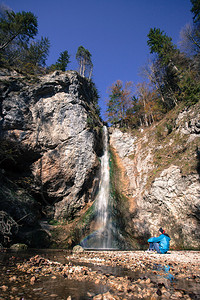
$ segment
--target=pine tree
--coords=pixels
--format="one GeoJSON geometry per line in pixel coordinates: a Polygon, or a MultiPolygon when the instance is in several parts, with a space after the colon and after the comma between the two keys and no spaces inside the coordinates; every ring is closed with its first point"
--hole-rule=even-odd
{"type": "MultiPolygon", "coordinates": [[[[45,37],[41,37],[41,39],[40,40],[32,41],[29,46],[27,45],[23,51],[22,50],[21,56],[18,60],[18,67],[20,67],[20,69],[24,70],[30,73],[39,73],[41,68],[45,67],[47,58],[49,54],[50,43],[49,39],[45,37]]],[[[17,60],[15,63],[17,64],[17,60]]]]}
{"type": "Polygon", "coordinates": [[[191,0],[192,6],[191,12],[192,12],[194,16],[193,15],[193,19],[194,23],[196,23],[200,21],[200,1],[198,0],[191,0]]]}
{"type": "Polygon", "coordinates": [[[147,35],[149,39],[148,39],[147,43],[150,49],[150,53],[156,53],[163,64],[166,65],[170,63],[172,61],[174,53],[177,51],[176,47],[173,45],[172,40],[172,39],[165,34],[163,30],[162,32],[159,28],[155,28],[153,29],[151,28],[148,35],[147,35]]]}
{"type": "Polygon", "coordinates": [[[93,69],[93,65],[92,63],[91,56],[92,56],[90,52],[82,46],[79,46],[79,47],[76,54],[76,58],[78,62],[79,66],[79,72],[81,76],[91,78],[93,69]]]}
{"type": "Polygon", "coordinates": [[[180,64],[182,63],[182,60],[180,52],[172,42],[172,39],[165,34],[164,32],[159,29],[153,28],[155,29],[151,29],[148,35],[148,39],[147,43],[150,49],[150,53],[156,54],[156,59],[154,65],[156,83],[159,87],[159,91],[163,101],[168,109],[171,109],[175,105],[177,105],[178,100],[177,95],[180,91],[178,83],[179,83],[180,64]]]}
{"type": "Polygon", "coordinates": [[[67,50],[66,50],[62,52],[61,51],[60,55],[55,64],[52,64],[49,68],[51,71],[56,70],[66,71],[66,69],[69,62],[70,64],[70,59],[69,61],[70,56],[67,50]]]}
{"type": "Polygon", "coordinates": [[[4,50],[12,41],[18,37],[21,43],[22,42],[28,43],[29,39],[34,37],[37,33],[38,31],[37,26],[38,26],[36,17],[33,13],[29,12],[24,12],[24,11],[16,13],[16,15],[12,10],[11,12],[7,11],[5,15],[5,17],[0,18],[0,35],[1,39],[0,50],[4,50]]]}

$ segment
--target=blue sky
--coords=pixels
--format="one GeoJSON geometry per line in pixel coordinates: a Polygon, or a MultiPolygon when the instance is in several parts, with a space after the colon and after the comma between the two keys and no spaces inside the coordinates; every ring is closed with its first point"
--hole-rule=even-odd
{"type": "Polygon", "coordinates": [[[68,66],[68,69],[77,70],[78,66],[75,57],[77,49],[81,45],[88,49],[92,55],[92,61],[94,66],[93,79],[98,89],[101,98],[99,102],[103,116],[105,109],[105,99],[108,98],[107,89],[114,82],[119,79],[124,82],[129,81],[137,83],[143,80],[139,75],[139,70],[146,62],[149,56],[149,50],[147,44],[147,35],[150,29],[154,27],[159,28],[172,38],[174,43],[178,44],[180,30],[188,23],[192,22],[191,5],[190,0],[73,0],[5,0],[1,2],[13,9],[16,12],[23,11],[30,11],[38,17],[38,26],[39,32],[38,37],[45,36],[50,39],[51,47],[47,65],[54,63],[58,58],[61,51],[68,50],[71,62],[68,66]]]}

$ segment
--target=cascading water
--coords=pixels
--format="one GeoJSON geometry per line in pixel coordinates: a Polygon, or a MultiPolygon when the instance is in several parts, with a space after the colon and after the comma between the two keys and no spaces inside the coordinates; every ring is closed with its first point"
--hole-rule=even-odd
{"type": "Polygon", "coordinates": [[[95,216],[95,230],[81,242],[81,245],[86,248],[103,249],[113,248],[113,230],[111,213],[110,212],[112,204],[112,199],[110,195],[110,173],[109,162],[108,139],[108,133],[107,128],[105,125],[103,128],[103,143],[104,149],[103,155],[101,158],[101,179],[99,187],[99,191],[95,200],[94,212],[95,216]]]}
{"type": "Polygon", "coordinates": [[[98,225],[100,228],[99,230],[100,240],[102,243],[101,247],[104,248],[108,248],[109,244],[109,236],[110,234],[109,229],[108,208],[108,204],[110,193],[110,175],[109,162],[108,141],[108,135],[107,128],[105,125],[103,128],[104,151],[104,153],[101,160],[101,179],[99,192],[97,196],[96,203],[96,221],[98,225]]]}

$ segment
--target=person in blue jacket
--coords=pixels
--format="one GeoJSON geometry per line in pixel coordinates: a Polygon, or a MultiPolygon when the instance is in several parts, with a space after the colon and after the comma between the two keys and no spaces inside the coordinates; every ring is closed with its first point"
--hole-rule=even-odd
{"type": "Polygon", "coordinates": [[[157,237],[151,237],[149,240],[148,238],[149,248],[147,251],[152,251],[156,250],[158,254],[159,253],[164,254],[165,252],[166,254],[169,249],[170,241],[171,240],[168,234],[161,228],[160,227],[159,232],[161,232],[161,235],[157,237]]]}

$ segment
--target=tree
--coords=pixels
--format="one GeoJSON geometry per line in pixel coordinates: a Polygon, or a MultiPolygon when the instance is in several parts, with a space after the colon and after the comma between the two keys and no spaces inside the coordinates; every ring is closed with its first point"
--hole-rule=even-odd
{"type": "Polygon", "coordinates": [[[170,110],[175,104],[176,106],[178,101],[177,94],[181,91],[178,84],[180,79],[179,74],[182,72],[180,67],[183,61],[179,50],[173,44],[171,38],[167,36],[164,32],[159,29],[153,28],[155,29],[151,29],[148,35],[148,39],[147,43],[150,48],[150,53],[154,53],[157,55],[156,60],[154,64],[155,68],[155,77],[160,90],[160,94],[162,95],[162,99],[170,110]]]}
{"type": "Polygon", "coordinates": [[[41,37],[41,39],[36,41],[32,41],[30,45],[25,47],[24,51],[22,51],[22,56],[20,60],[19,61],[19,66],[21,63],[21,67],[23,70],[23,66],[28,71],[32,73],[33,73],[37,72],[40,68],[45,66],[46,62],[46,60],[49,54],[50,42],[48,38],[46,37],[41,37]]]}
{"type": "Polygon", "coordinates": [[[62,52],[61,52],[59,57],[55,64],[53,64],[50,66],[50,70],[59,70],[66,71],[66,69],[69,62],[70,64],[70,59],[69,61],[70,56],[71,55],[69,55],[67,50],[66,50],[62,52]]]}
{"type": "Polygon", "coordinates": [[[191,24],[187,24],[181,31],[180,34],[181,38],[180,42],[181,48],[188,56],[192,56],[200,53],[200,34],[198,30],[193,26],[191,24]]]}
{"type": "Polygon", "coordinates": [[[127,126],[127,122],[126,118],[127,114],[127,110],[131,107],[131,100],[133,96],[132,89],[133,83],[131,82],[126,82],[124,86],[121,80],[117,80],[109,89],[110,95],[109,93],[109,98],[110,98],[107,104],[107,112],[108,122],[109,122],[114,125],[118,123],[121,127],[127,126]]]}
{"type": "Polygon", "coordinates": [[[119,115],[121,96],[122,96],[121,87],[121,83],[122,82],[118,81],[111,87],[108,89],[110,89],[109,100],[107,104],[107,110],[106,110],[108,121],[109,122],[113,125],[119,123],[120,119],[120,113],[119,115]]]}
{"type": "Polygon", "coordinates": [[[12,10],[11,12],[7,11],[6,16],[1,18],[0,21],[0,35],[1,39],[0,50],[4,50],[12,41],[18,37],[20,41],[20,42],[24,42],[26,43],[37,34],[38,30],[37,27],[38,25],[36,16],[30,12],[24,12],[24,11],[16,13],[16,15],[12,10]]]}
{"type": "Polygon", "coordinates": [[[200,21],[200,1],[198,0],[190,0],[193,6],[192,7],[191,11],[193,14],[194,15],[193,18],[194,23],[196,23],[200,21]]]}
{"type": "Polygon", "coordinates": [[[141,82],[143,83],[138,83],[136,86],[136,93],[138,97],[138,102],[140,105],[140,110],[144,111],[143,112],[142,117],[140,117],[141,121],[141,124],[143,124],[146,126],[147,126],[151,125],[154,121],[154,108],[156,101],[156,96],[155,91],[151,90],[149,85],[145,82],[141,82]]]}
{"type": "Polygon", "coordinates": [[[126,114],[126,118],[128,125],[129,128],[139,128],[137,127],[142,126],[143,122],[142,118],[143,112],[143,108],[137,97],[134,95],[131,100],[131,104],[130,108],[127,109],[126,114]]]}
{"type": "Polygon", "coordinates": [[[91,60],[91,56],[92,56],[90,52],[82,46],[79,46],[79,47],[76,54],[76,58],[78,62],[79,66],[79,72],[81,76],[91,78],[93,69],[93,65],[91,60]]]}
{"type": "Polygon", "coordinates": [[[176,51],[177,51],[176,47],[173,45],[172,40],[172,39],[165,34],[163,30],[162,32],[159,28],[155,28],[153,29],[151,28],[148,35],[147,35],[149,39],[148,39],[147,43],[150,49],[150,53],[155,53],[159,56],[158,57],[164,65],[169,64],[171,61],[175,52],[176,51]]]}
{"type": "Polygon", "coordinates": [[[165,103],[165,101],[163,93],[163,89],[162,87],[164,83],[163,82],[163,81],[160,68],[161,67],[158,62],[157,60],[149,60],[141,69],[140,75],[151,84],[151,85],[157,94],[157,97],[160,98],[163,103],[165,103]]]}

